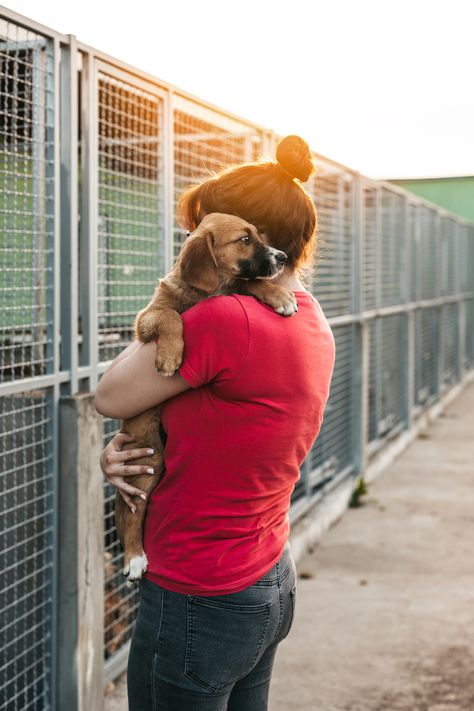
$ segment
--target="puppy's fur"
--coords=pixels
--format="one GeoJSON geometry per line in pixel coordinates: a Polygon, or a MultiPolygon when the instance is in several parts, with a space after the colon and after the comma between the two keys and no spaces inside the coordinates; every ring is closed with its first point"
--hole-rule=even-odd
{"type": "MultiPolygon", "coordinates": [[[[182,322],[179,314],[200,301],[212,295],[237,293],[252,295],[274,308],[280,315],[289,316],[299,309],[292,293],[283,287],[271,283],[271,279],[282,272],[286,258],[285,253],[268,246],[263,237],[253,225],[235,216],[219,213],[210,213],[203,219],[198,227],[186,240],[171,272],[159,281],[152,300],[135,318],[134,337],[144,343],[160,338],[156,348],[155,366],[162,375],[172,376],[181,364],[184,345],[182,322]]],[[[127,478],[129,482],[149,495],[159,481],[163,463],[163,446],[159,433],[160,405],[122,422],[121,431],[134,435],[135,441],[123,448],[153,447],[155,455],[135,461],[153,467],[155,474],[127,478]]],[[[147,503],[136,496],[136,514],[132,513],[120,494],[117,492],[115,510],[116,527],[124,550],[124,574],[132,585],[146,571],[147,561],[142,544],[142,528],[147,503]]]]}

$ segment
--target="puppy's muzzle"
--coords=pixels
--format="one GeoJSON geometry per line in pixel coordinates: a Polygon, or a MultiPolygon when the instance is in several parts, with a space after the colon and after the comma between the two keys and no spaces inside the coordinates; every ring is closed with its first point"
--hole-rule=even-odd
{"type": "Polygon", "coordinates": [[[239,260],[238,265],[238,273],[240,278],[249,279],[270,279],[276,276],[282,271],[288,256],[281,251],[269,246],[259,245],[250,259],[243,260],[239,260]]]}
{"type": "Polygon", "coordinates": [[[270,266],[268,275],[263,275],[265,276],[274,277],[282,271],[287,260],[287,255],[282,251],[274,248],[268,247],[269,257],[269,266],[270,266]]]}
{"type": "Polygon", "coordinates": [[[284,264],[287,260],[287,255],[283,251],[277,250],[273,248],[270,248],[273,254],[272,255],[276,261],[276,263],[284,264]]]}

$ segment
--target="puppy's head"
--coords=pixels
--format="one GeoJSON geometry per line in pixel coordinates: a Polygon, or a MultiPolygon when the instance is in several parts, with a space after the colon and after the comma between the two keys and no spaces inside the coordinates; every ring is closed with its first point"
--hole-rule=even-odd
{"type": "Polygon", "coordinates": [[[266,244],[262,235],[255,226],[238,217],[222,213],[210,213],[204,217],[198,227],[185,241],[180,256],[181,278],[195,288],[210,293],[216,292],[221,284],[237,278],[248,279],[272,279],[283,270],[287,257],[285,253],[266,244]]]}

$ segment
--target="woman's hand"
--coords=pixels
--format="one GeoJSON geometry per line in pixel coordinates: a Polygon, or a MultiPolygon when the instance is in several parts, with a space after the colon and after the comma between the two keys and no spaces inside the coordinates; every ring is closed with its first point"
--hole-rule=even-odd
{"type": "Polygon", "coordinates": [[[145,492],[125,482],[124,476],[128,476],[148,474],[153,475],[155,470],[146,465],[142,465],[126,464],[131,460],[138,458],[149,456],[154,453],[153,449],[142,448],[122,451],[121,448],[125,443],[129,443],[134,441],[133,435],[118,432],[104,449],[100,458],[100,465],[103,473],[110,484],[117,488],[126,503],[135,514],[136,508],[131,497],[134,496],[141,496],[144,500],[148,499],[145,492]]]}

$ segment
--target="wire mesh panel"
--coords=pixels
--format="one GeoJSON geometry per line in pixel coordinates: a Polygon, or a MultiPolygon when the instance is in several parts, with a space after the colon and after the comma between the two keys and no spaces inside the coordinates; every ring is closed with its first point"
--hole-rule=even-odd
{"type": "Polygon", "coordinates": [[[51,638],[52,597],[51,582],[53,567],[52,526],[53,486],[52,441],[49,423],[51,416],[51,400],[48,392],[37,390],[0,398],[0,443],[2,455],[0,459],[0,527],[2,568],[8,572],[0,592],[1,643],[0,654],[0,709],[7,711],[42,710],[50,708],[51,638]]]}
{"type": "Polygon", "coordinates": [[[404,302],[405,290],[406,270],[410,267],[405,257],[405,225],[404,198],[398,194],[384,188],[381,192],[380,208],[381,212],[380,220],[381,230],[376,278],[380,285],[380,306],[390,306],[404,302]]]}
{"type": "MultiPolygon", "coordinates": [[[[174,208],[182,192],[187,188],[199,182],[226,166],[258,159],[262,140],[253,127],[177,94],[173,95],[174,143],[174,208]]],[[[178,254],[186,233],[184,229],[179,227],[175,221],[174,240],[174,257],[178,254]]]]}
{"type": "Polygon", "coordinates": [[[382,439],[403,422],[404,375],[403,366],[403,345],[404,341],[403,324],[403,315],[397,314],[381,318],[376,318],[370,326],[369,383],[369,399],[368,438],[369,442],[378,439],[382,439]]]}
{"type": "Polygon", "coordinates": [[[438,216],[435,210],[429,207],[422,205],[418,205],[419,219],[419,248],[417,270],[418,268],[419,286],[419,294],[418,298],[423,299],[434,298],[439,295],[440,288],[439,259],[439,241],[438,216]]]}
{"type": "Polygon", "coordinates": [[[435,308],[417,309],[415,315],[415,406],[422,407],[431,404],[437,393],[437,368],[439,348],[438,339],[438,310],[435,308]]]}
{"type": "Polygon", "coordinates": [[[319,301],[327,317],[351,313],[352,307],[352,219],[353,197],[353,176],[345,173],[330,166],[318,161],[318,170],[305,187],[314,199],[318,214],[318,233],[319,253],[315,276],[312,282],[312,291],[319,301]]]}
{"type": "Polygon", "coordinates": [[[474,227],[467,224],[458,224],[459,236],[459,278],[460,282],[459,287],[461,292],[472,291],[474,280],[474,227]]]}
{"type": "Polygon", "coordinates": [[[354,330],[351,324],[332,328],[336,345],[336,358],[328,401],[325,409],[323,423],[316,442],[308,456],[309,462],[309,468],[310,492],[335,476],[335,475],[353,464],[354,453],[351,446],[352,439],[351,394],[354,360],[354,330]]]}
{"type": "Polygon", "coordinates": [[[459,375],[458,371],[459,327],[458,304],[444,304],[441,311],[443,342],[441,349],[441,383],[446,386],[457,382],[459,375]]]}
{"type": "Polygon", "coordinates": [[[362,246],[362,281],[361,288],[362,310],[368,310],[376,308],[376,290],[377,270],[376,266],[378,235],[379,224],[377,220],[377,192],[374,186],[366,183],[362,189],[362,196],[363,204],[361,205],[362,215],[362,234],[361,238],[362,246]]]}
{"type": "MultiPolygon", "coordinates": [[[[48,40],[9,21],[0,19],[0,269],[2,275],[0,289],[0,385],[7,387],[9,383],[53,372],[53,273],[52,258],[54,242],[54,93],[55,72],[53,45],[48,40]]],[[[45,710],[51,708],[53,586],[53,503],[55,478],[52,433],[52,392],[48,389],[31,389],[4,395],[0,399],[0,554],[3,570],[7,571],[0,595],[0,709],[7,711],[45,710]]]]}
{"type": "Polygon", "coordinates": [[[410,288],[411,292],[410,296],[410,300],[417,300],[421,299],[422,288],[421,279],[422,252],[421,247],[421,224],[420,209],[417,204],[409,202],[408,206],[407,227],[408,232],[407,236],[410,246],[410,259],[411,263],[410,288]]]}
{"type": "Polygon", "coordinates": [[[458,246],[457,229],[456,221],[451,218],[442,216],[440,219],[440,224],[439,247],[440,251],[439,256],[440,286],[440,296],[453,295],[457,287],[458,246]]]}
{"type": "Polygon", "coordinates": [[[52,102],[53,66],[51,47],[43,39],[12,24],[0,21],[0,232],[2,236],[0,247],[1,270],[0,305],[1,378],[22,377],[46,373],[52,362],[52,351],[47,346],[47,332],[51,325],[52,275],[49,260],[52,250],[53,222],[53,175],[52,116],[49,110],[52,102]]]}
{"type": "Polygon", "coordinates": [[[465,311],[465,341],[464,346],[465,352],[463,365],[467,369],[474,367],[474,299],[472,298],[466,300],[465,311]]]}
{"type": "Polygon", "coordinates": [[[112,76],[100,73],[98,83],[98,281],[99,360],[106,361],[116,356],[129,342],[135,314],[148,303],[153,294],[158,278],[163,275],[164,237],[163,229],[162,136],[162,103],[160,98],[112,76]]]}

